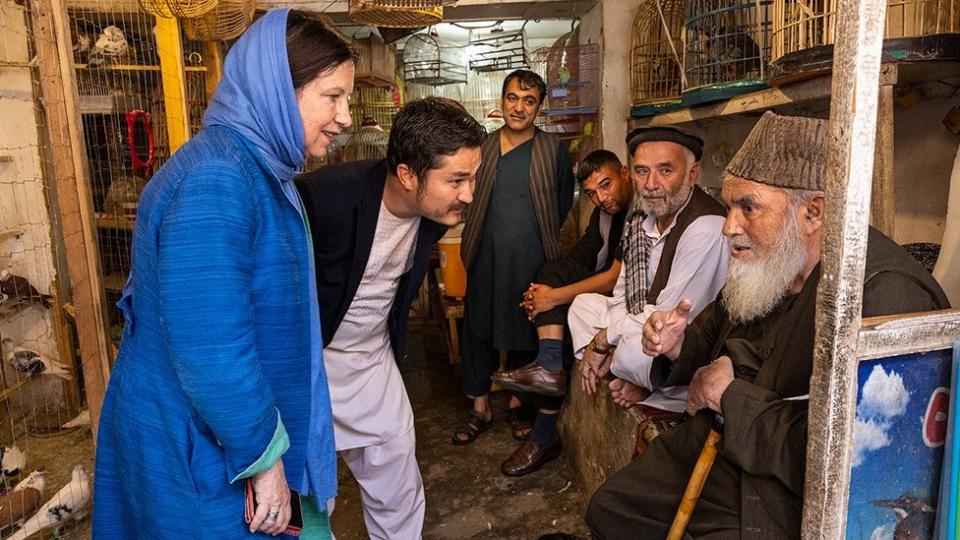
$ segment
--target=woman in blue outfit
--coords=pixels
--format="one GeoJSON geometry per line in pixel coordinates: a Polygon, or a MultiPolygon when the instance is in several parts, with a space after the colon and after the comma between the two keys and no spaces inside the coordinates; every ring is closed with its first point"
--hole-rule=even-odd
{"type": "Polygon", "coordinates": [[[95,480],[94,537],[98,539],[223,539],[282,533],[290,517],[290,487],[304,496],[304,534],[317,539],[330,536],[325,504],[336,492],[336,468],[329,398],[323,364],[312,249],[293,177],[301,171],[306,156],[323,156],[335,136],[350,124],[348,97],[353,87],[355,52],[345,39],[305,13],[278,10],[267,13],[238,40],[227,56],[222,79],[205,114],[205,128],[179,150],[150,181],[141,198],[133,239],[131,274],[119,304],[127,322],[101,414],[95,480]],[[244,523],[245,480],[250,477],[259,506],[251,524],[244,523]]]}

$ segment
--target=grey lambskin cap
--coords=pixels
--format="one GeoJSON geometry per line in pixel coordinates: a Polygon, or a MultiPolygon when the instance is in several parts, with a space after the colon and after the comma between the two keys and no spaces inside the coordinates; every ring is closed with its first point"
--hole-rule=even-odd
{"type": "Polygon", "coordinates": [[[824,191],[827,157],[828,120],[789,116],[783,116],[767,111],[756,124],[739,150],[725,168],[725,174],[769,185],[791,189],[824,191]]]}

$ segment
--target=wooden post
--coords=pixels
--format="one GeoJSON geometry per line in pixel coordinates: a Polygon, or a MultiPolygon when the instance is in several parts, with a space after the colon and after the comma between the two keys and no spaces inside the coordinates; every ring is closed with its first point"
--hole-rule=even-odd
{"type": "Polygon", "coordinates": [[[802,537],[806,539],[832,539],[845,537],[857,379],[856,375],[858,336],[861,324],[862,293],[877,117],[880,65],[886,0],[840,0],[837,11],[838,25],[834,59],[826,186],[826,213],[821,253],[821,275],[818,291],[813,371],[810,384],[809,418],[802,537]]]}
{"type": "Polygon", "coordinates": [[[212,96],[223,74],[223,63],[222,42],[205,42],[203,48],[203,63],[207,70],[204,75],[206,98],[208,106],[212,101],[212,96]]]}
{"type": "Polygon", "coordinates": [[[156,17],[156,36],[159,56],[168,134],[169,151],[171,155],[189,139],[190,132],[186,101],[186,89],[184,55],[179,21],[175,18],[156,17]]]}
{"type": "Polygon", "coordinates": [[[102,401],[109,376],[109,352],[106,325],[105,301],[101,287],[97,240],[95,236],[93,209],[82,144],[84,136],[80,115],[76,100],[77,92],[67,14],[63,0],[31,0],[29,9],[32,21],[34,46],[36,50],[43,98],[42,103],[49,133],[52,159],[52,172],[58,199],[57,211],[61,225],[72,293],[72,302],[76,310],[77,329],[83,367],[85,390],[95,438],[102,401]]]}
{"type": "MultiPolygon", "coordinates": [[[[879,93],[876,144],[874,162],[874,176],[872,186],[871,222],[879,230],[895,241],[895,187],[894,164],[894,125],[893,84],[880,84],[879,93]]],[[[883,65],[884,70],[891,69],[896,70],[896,64],[883,65]]]]}

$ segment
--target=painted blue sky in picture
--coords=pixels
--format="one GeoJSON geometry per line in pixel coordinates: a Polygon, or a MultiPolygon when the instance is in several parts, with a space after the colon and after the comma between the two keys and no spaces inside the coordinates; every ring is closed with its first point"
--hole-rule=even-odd
{"type": "Polygon", "coordinates": [[[949,397],[947,391],[951,370],[951,351],[945,350],[861,362],[858,369],[858,394],[846,539],[851,540],[891,540],[902,533],[910,530],[920,538],[932,538],[941,470],[949,397]]]}

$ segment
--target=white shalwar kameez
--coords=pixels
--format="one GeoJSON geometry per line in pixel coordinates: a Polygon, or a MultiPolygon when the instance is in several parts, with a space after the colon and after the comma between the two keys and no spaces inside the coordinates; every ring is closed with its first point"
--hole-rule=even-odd
{"type": "Polygon", "coordinates": [[[323,351],[330,392],[334,423],[336,448],[360,485],[366,527],[370,537],[375,539],[412,540],[421,538],[425,508],[423,485],[415,454],[415,438],[412,409],[390,343],[388,320],[401,276],[410,269],[420,218],[405,219],[394,216],[381,204],[375,235],[368,261],[359,287],[334,337],[323,351]]]}

